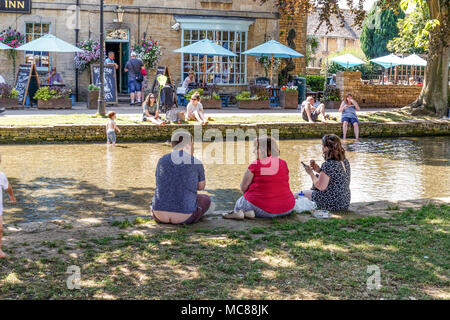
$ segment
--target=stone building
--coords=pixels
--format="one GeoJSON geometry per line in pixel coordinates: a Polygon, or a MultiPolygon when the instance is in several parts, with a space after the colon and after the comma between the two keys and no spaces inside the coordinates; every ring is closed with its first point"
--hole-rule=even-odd
{"type": "MultiPolygon", "coordinates": [[[[281,16],[271,2],[261,5],[258,1],[248,0],[105,0],[104,10],[106,45],[106,50],[116,52],[116,60],[120,66],[118,73],[118,86],[121,92],[127,92],[127,77],[123,70],[134,44],[140,39],[147,37],[158,41],[162,47],[162,57],[158,65],[167,65],[175,84],[180,83],[192,68],[199,76],[203,71],[202,58],[174,53],[173,50],[206,37],[214,40],[238,54],[235,58],[209,58],[207,80],[220,86],[220,91],[238,91],[258,77],[264,75],[264,69],[257,65],[254,57],[239,54],[244,51],[271,39],[277,39],[304,54],[306,37],[306,16],[289,19],[281,16]],[[286,37],[291,29],[291,33],[291,38],[286,37]]],[[[37,38],[46,33],[50,33],[72,44],[89,39],[99,40],[99,0],[12,0],[16,2],[31,3],[30,13],[23,12],[13,13],[0,6],[0,29],[11,27],[25,34],[27,41],[37,38]],[[76,5],[79,9],[79,32],[76,31],[76,5]]],[[[18,52],[17,65],[25,63],[28,57],[34,56],[40,75],[46,75],[49,61],[61,74],[65,82],[70,88],[75,89],[75,80],[74,53],[18,52]]],[[[14,83],[15,72],[6,54],[0,51],[0,72],[6,79],[8,83],[14,83]]],[[[83,71],[79,77],[80,98],[84,98],[90,79],[89,71],[83,71]]],[[[305,68],[304,58],[294,60],[296,72],[304,72],[305,68]]]]}
{"type": "Polygon", "coordinates": [[[317,29],[320,22],[319,15],[317,11],[312,12],[307,19],[307,36],[316,36],[319,40],[319,47],[313,59],[309,63],[308,67],[320,68],[323,60],[327,58],[330,53],[337,52],[347,48],[360,48],[360,38],[361,30],[357,27],[353,26],[354,22],[354,16],[347,10],[343,10],[344,22],[345,22],[343,26],[341,24],[341,20],[336,15],[332,15],[331,22],[333,26],[333,31],[328,31],[326,24],[324,23],[317,29]]]}

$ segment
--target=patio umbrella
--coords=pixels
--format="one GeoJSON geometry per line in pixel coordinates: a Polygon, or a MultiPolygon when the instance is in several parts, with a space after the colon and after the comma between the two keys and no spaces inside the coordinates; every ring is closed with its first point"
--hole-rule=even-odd
{"type": "MultiPolygon", "coordinates": [[[[48,34],[25,44],[15,49],[21,51],[39,51],[61,53],[80,53],[84,51],[75,46],[63,40],[62,40],[51,34],[48,34]]],[[[49,74],[50,72],[50,62],[49,64],[49,74]]]]}
{"type": "Polygon", "coordinates": [[[174,52],[195,55],[199,55],[197,56],[204,55],[204,66],[203,87],[205,84],[206,70],[207,60],[207,56],[237,57],[237,55],[231,51],[226,49],[223,47],[208,39],[204,39],[184,47],[174,50],[174,52]]]}
{"type": "Polygon", "coordinates": [[[0,42],[0,50],[12,50],[13,48],[0,42]]]}
{"type": "Polygon", "coordinates": [[[364,64],[366,62],[356,57],[351,54],[345,54],[340,56],[332,58],[330,60],[346,68],[347,69],[350,67],[352,67],[364,64]]]}
{"type": "Polygon", "coordinates": [[[82,52],[84,51],[75,46],[50,34],[48,34],[25,44],[15,49],[21,51],[39,51],[54,52],[67,53],[82,52]]]}
{"type": "Polygon", "coordinates": [[[271,58],[271,82],[272,84],[273,72],[273,58],[289,58],[302,57],[303,55],[292,49],[274,40],[269,41],[251,49],[243,52],[243,54],[261,57],[266,57],[271,58]]]}
{"type": "MultiPolygon", "coordinates": [[[[414,78],[416,78],[416,67],[424,67],[427,65],[427,61],[415,54],[412,54],[402,59],[403,63],[401,64],[408,66],[413,66],[414,68],[414,78]]],[[[419,71],[420,73],[420,68],[419,71]]]]}
{"type": "MultiPolygon", "coordinates": [[[[395,67],[403,64],[403,59],[393,54],[391,54],[389,55],[380,57],[373,59],[369,60],[372,62],[382,66],[384,69],[395,67]]],[[[391,77],[392,75],[392,70],[391,72],[391,77]]],[[[384,77],[383,79],[383,84],[384,82],[384,77]]]]}

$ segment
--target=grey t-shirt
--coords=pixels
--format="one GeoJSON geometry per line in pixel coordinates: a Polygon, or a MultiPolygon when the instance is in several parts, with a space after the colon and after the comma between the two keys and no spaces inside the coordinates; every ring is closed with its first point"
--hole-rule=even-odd
{"type": "Polygon", "coordinates": [[[179,213],[192,214],[197,210],[197,191],[198,183],[205,180],[205,174],[203,164],[193,156],[179,150],[163,156],[158,162],[156,170],[156,188],[152,204],[153,210],[175,212],[179,213]]]}
{"type": "Polygon", "coordinates": [[[132,79],[136,77],[141,71],[142,66],[144,66],[142,60],[134,58],[133,58],[129,60],[126,65],[125,68],[128,69],[128,77],[132,79]]]}

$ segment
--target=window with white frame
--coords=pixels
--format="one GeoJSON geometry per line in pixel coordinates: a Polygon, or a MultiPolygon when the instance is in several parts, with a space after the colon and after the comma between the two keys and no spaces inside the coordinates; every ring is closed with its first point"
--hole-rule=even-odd
{"type": "MultiPolygon", "coordinates": [[[[40,23],[30,22],[25,24],[25,35],[27,43],[39,38],[44,35],[49,34],[51,30],[51,23],[40,23]]],[[[39,51],[25,51],[25,58],[27,63],[31,63],[34,59],[38,71],[47,71],[49,67],[50,59],[49,52],[39,51]]]]}
{"type": "MultiPolygon", "coordinates": [[[[247,32],[243,31],[204,30],[182,29],[182,45],[186,46],[203,39],[209,39],[238,55],[235,57],[207,57],[206,72],[206,76],[205,83],[212,84],[228,84],[233,85],[246,84],[246,56],[241,54],[247,49],[247,32]]],[[[194,71],[198,82],[203,81],[204,67],[204,56],[200,56],[187,54],[182,54],[182,60],[183,80],[187,77],[190,70],[194,71]]]]}

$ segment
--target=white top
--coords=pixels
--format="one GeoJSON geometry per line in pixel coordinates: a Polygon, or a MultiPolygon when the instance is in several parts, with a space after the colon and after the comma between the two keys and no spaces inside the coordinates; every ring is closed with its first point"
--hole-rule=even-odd
{"type": "Polygon", "coordinates": [[[4,78],[0,75],[0,84],[5,84],[6,83],[4,78]]]}
{"type": "Polygon", "coordinates": [[[182,87],[186,89],[187,87],[188,89],[189,84],[192,82],[189,76],[187,77],[186,77],[182,85],[182,87]]]}
{"type": "Polygon", "coordinates": [[[9,185],[6,175],[2,172],[0,172],[0,216],[2,216],[3,212],[3,194],[2,190],[6,190],[7,189],[9,185]]]}
{"type": "Polygon", "coordinates": [[[115,132],[115,121],[111,119],[109,119],[107,125],[107,133],[111,132],[115,132]]]}
{"type": "Polygon", "coordinates": [[[204,111],[203,110],[203,107],[201,103],[199,102],[198,101],[197,106],[193,106],[195,105],[191,102],[187,105],[187,113],[188,117],[191,117],[194,113],[195,111],[200,112],[204,111]]]}

